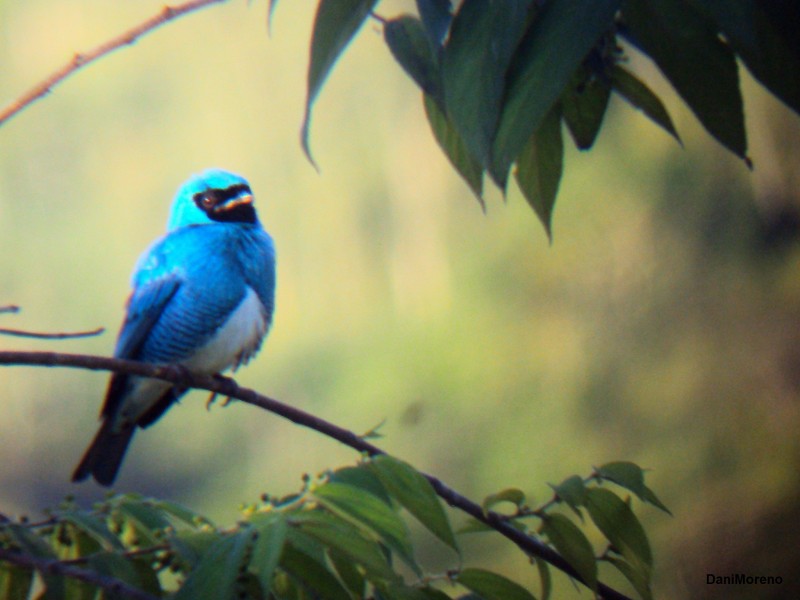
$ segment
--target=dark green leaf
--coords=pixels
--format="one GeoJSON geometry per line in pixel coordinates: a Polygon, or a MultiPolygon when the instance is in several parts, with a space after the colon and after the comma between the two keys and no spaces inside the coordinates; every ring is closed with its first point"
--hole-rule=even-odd
{"type": "Polygon", "coordinates": [[[33,582],[33,570],[25,569],[4,562],[0,562],[0,599],[5,600],[27,599],[33,582]]]}
{"type": "Polygon", "coordinates": [[[413,16],[405,15],[388,21],[384,25],[384,38],[396,60],[425,93],[435,98],[441,103],[442,99],[438,57],[435,53],[427,36],[421,21],[413,16]]]}
{"type": "Polygon", "coordinates": [[[733,52],[719,37],[712,24],[697,10],[684,0],[623,0],[624,21],[629,25],[632,41],[651,57],[710,134],[739,157],[746,158],[747,144],[737,65],[733,52]]]}
{"type": "Polygon", "coordinates": [[[513,72],[504,104],[493,148],[490,172],[494,180],[504,186],[511,163],[515,161],[563,92],[580,64],[602,36],[612,27],[620,0],[550,0],[544,4],[522,42],[512,65],[513,72]]]}
{"type": "Polygon", "coordinates": [[[333,573],[328,570],[326,566],[304,552],[294,549],[291,545],[287,545],[284,549],[281,565],[288,573],[314,596],[327,600],[352,600],[349,594],[333,573]]]}
{"type": "Polygon", "coordinates": [[[170,523],[166,518],[161,510],[145,501],[133,500],[123,500],[115,505],[114,515],[120,519],[125,530],[124,537],[130,544],[140,546],[157,544],[159,540],[156,534],[168,527],[170,523]]]}
{"type": "Polygon", "coordinates": [[[309,146],[309,130],[312,107],[325,81],[336,61],[376,4],[377,0],[320,0],[316,13],[312,36],[307,85],[307,94],[305,112],[301,135],[302,145],[307,157],[313,162],[309,146]]]}
{"type": "Polygon", "coordinates": [[[174,600],[217,600],[235,597],[237,578],[246,566],[246,560],[253,543],[253,529],[247,528],[230,534],[223,535],[207,550],[181,587],[174,596],[174,600]]]}
{"type": "Polygon", "coordinates": [[[636,569],[623,559],[611,556],[607,556],[603,559],[615,566],[633,586],[637,593],[641,596],[642,600],[652,600],[652,593],[650,587],[649,579],[640,569],[636,569]]]}
{"type": "Polygon", "coordinates": [[[727,40],[753,75],[758,80],[795,112],[800,113],[800,58],[781,28],[788,26],[787,32],[796,33],[795,28],[799,18],[796,2],[760,2],[756,0],[693,0],[693,4],[714,20],[727,40]],[[776,11],[777,21],[769,16],[776,11]]]}
{"type": "Polygon", "coordinates": [[[619,461],[604,464],[600,467],[595,468],[596,474],[602,478],[613,482],[629,490],[641,498],[645,488],[644,477],[644,471],[637,465],[631,462],[623,461],[619,461]]]}
{"type": "Polygon", "coordinates": [[[552,579],[548,564],[545,560],[537,559],[535,561],[539,575],[541,586],[541,600],[549,600],[552,592],[552,579]]]}
{"type": "Polygon", "coordinates": [[[453,20],[448,41],[444,49],[442,67],[446,113],[465,143],[471,155],[483,165],[488,165],[492,142],[500,114],[505,86],[505,75],[514,52],[523,33],[530,0],[506,0],[502,2],[492,2],[488,0],[464,0],[453,20]]]}
{"type": "MultiPolygon", "coordinates": [[[[12,523],[4,525],[4,530],[9,537],[13,540],[14,545],[18,546],[24,553],[37,557],[49,559],[55,559],[57,558],[52,548],[43,540],[33,533],[26,527],[12,523]]],[[[41,576],[46,588],[46,593],[43,597],[44,600],[59,600],[66,598],[65,589],[65,582],[64,578],[40,572],[41,576]]]]}
{"type": "Polygon", "coordinates": [[[645,487],[643,494],[641,498],[643,501],[655,506],[661,510],[672,516],[671,512],[660,500],[650,488],[645,487]]]}
{"type": "Polygon", "coordinates": [[[431,43],[435,47],[440,47],[450,25],[452,18],[451,12],[452,8],[451,0],[417,0],[416,2],[418,11],[421,19],[431,43]]]}
{"type": "Polygon", "coordinates": [[[386,503],[387,506],[392,506],[392,501],[386,490],[381,482],[367,463],[357,467],[344,467],[337,470],[330,476],[330,481],[345,484],[359,488],[377,497],[386,503]]]}
{"type": "Polygon", "coordinates": [[[343,520],[319,511],[306,511],[292,516],[292,522],[297,524],[299,530],[312,537],[322,543],[326,549],[331,549],[339,554],[347,557],[350,561],[360,565],[366,570],[367,576],[370,580],[380,579],[389,580],[397,578],[377,543],[362,536],[356,528],[343,520]]]}
{"type": "Polygon", "coordinates": [[[507,502],[515,505],[517,509],[522,508],[526,501],[525,493],[516,488],[507,488],[497,493],[488,495],[483,501],[482,508],[485,515],[494,508],[493,507],[502,502],[507,502]]]}
{"type": "Polygon", "coordinates": [[[592,147],[599,132],[608,104],[610,96],[610,85],[603,79],[592,76],[587,77],[584,71],[578,82],[572,85],[568,91],[562,97],[562,108],[563,116],[577,147],[581,150],[586,150],[592,147]]]}
{"type": "Polygon", "coordinates": [[[651,503],[669,514],[670,512],[644,483],[644,471],[637,465],[631,462],[621,461],[606,464],[596,469],[596,474],[602,478],[613,482],[631,491],[644,502],[651,503]]]}
{"type": "Polygon", "coordinates": [[[628,71],[616,64],[611,71],[611,80],[615,91],[628,101],[631,105],[640,110],[654,122],[663,128],[680,142],[680,138],[666,109],[660,99],[641,81],[628,71]]]}
{"type": "MultiPolygon", "coordinates": [[[[99,552],[91,556],[88,564],[90,569],[98,573],[124,582],[140,589],[143,587],[140,578],[139,573],[134,566],[133,561],[129,560],[117,553],[111,552],[99,552]]],[[[103,595],[103,600],[124,600],[125,596],[106,590],[103,595]]],[[[152,575],[151,582],[155,575],[151,570],[152,575]]]]}
{"type": "Polygon", "coordinates": [[[451,163],[467,183],[485,212],[485,203],[482,196],[483,186],[483,169],[479,162],[469,153],[461,137],[447,117],[441,110],[431,96],[424,95],[424,104],[426,115],[434,135],[438,143],[451,163]]]}
{"type": "Polygon", "coordinates": [[[617,551],[623,555],[634,567],[639,568],[648,578],[652,564],[652,554],[646,534],[638,519],[631,510],[629,505],[612,492],[601,488],[591,488],[587,490],[586,507],[593,521],[617,551]]]}
{"type": "Polygon", "coordinates": [[[176,520],[192,526],[197,527],[204,524],[213,526],[213,523],[207,518],[177,503],[165,500],[157,500],[152,503],[153,506],[163,511],[170,518],[174,521],[176,520]]]}
{"type": "Polygon", "coordinates": [[[455,551],[459,551],[452,529],[442,504],[428,480],[409,464],[387,455],[381,455],[372,460],[371,465],[380,480],[391,495],[432,533],[455,551]]]}
{"type": "Polygon", "coordinates": [[[563,515],[557,514],[544,515],[541,530],[556,549],[578,573],[587,585],[594,591],[597,587],[597,566],[592,545],[579,528],[569,519],[563,515]]]}
{"type": "Polygon", "coordinates": [[[313,495],[329,510],[335,514],[346,517],[366,527],[390,548],[401,556],[416,572],[420,571],[413,558],[413,554],[408,535],[408,530],[406,525],[396,512],[375,496],[360,489],[343,483],[329,482],[314,490],[313,495]]]}
{"type": "Polygon", "coordinates": [[[91,537],[106,550],[119,550],[124,548],[118,537],[109,530],[107,525],[105,519],[93,514],[83,511],[74,510],[62,512],[58,514],[60,521],[71,524],[73,527],[91,537]]]}
{"type": "Polygon", "coordinates": [[[458,583],[471,590],[486,600],[535,600],[534,596],[527,590],[519,584],[500,575],[486,570],[470,568],[462,570],[455,579],[458,583]]]}
{"type": "Polygon", "coordinates": [[[364,598],[366,580],[350,557],[333,549],[329,548],[328,555],[339,577],[351,593],[357,598],[364,598]]]}
{"type": "Polygon", "coordinates": [[[257,535],[252,550],[249,569],[259,580],[262,589],[266,595],[272,587],[272,582],[275,571],[279,563],[287,536],[288,527],[285,516],[280,513],[266,513],[271,517],[258,520],[250,520],[257,535]]]}
{"type": "Polygon", "coordinates": [[[561,117],[558,107],[554,107],[545,117],[539,128],[532,136],[517,158],[516,179],[521,191],[529,204],[533,209],[547,232],[548,238],[552,239],[552,231],[551,227],[553,210],[563,169],[563,140],[561,132],[561,117]]]}
{"type": "Polygon", "coordinates": [[[172,547],[186,565],[193,568],[213,544],[219,540],[220,534],[214,531],[203,531],[183,530],[176,533],[168,532],[167,539],[172,547]]]}
{"type": "Polygon", "coordinates": [[[583,516],[579,509],[585,502],[586,494],[586,487],[582,478],[576,475],[573,475],[564,480],[557,486],[550,485],[554,491],[558,499],[565,502],[576,514],[579,518],[583,519],[583,516]]]}

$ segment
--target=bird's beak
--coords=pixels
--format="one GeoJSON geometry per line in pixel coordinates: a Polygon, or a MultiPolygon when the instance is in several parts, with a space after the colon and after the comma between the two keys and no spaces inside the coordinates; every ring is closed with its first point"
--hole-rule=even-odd
{"type": "Polygon", "coordinates": [[[254,199],[251,194],[247,194],[235,197],[215,207],[214,212],[225,212],[233,209],[239,206],[253,203],[254,199]]]}

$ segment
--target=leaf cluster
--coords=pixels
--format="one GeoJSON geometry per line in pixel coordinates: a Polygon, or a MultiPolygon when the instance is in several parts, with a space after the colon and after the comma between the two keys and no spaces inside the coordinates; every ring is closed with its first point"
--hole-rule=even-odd
{"type": "MultiPolygon", "coordinates": [[[[85,511],[67,500],[40,523],[3,521],[0,525],[0,550],[30,556],[39,561],[35,570],[10,560],[0,561],[0,600],[16,600],[31,597],[37,576],[44,590],[40,598],[79,600],[125,597],[117,588],[55,568],[67,566],[127,584],[152,598],[195,599],[306,599],[447,600],[466,588],[475,598],[528,600],[536,597],[521,585],[487,569],[462,567],[460,550],[446,511],[428,480],[411,466],[384,454],[313,478],[306,477],[301,491],[281,498],[264,497],[257,503],[243,507],[242,518],[234,527],[220,528],[204,517],[175,503],[128,494],[112,496],[85,511]],[[458,567],[439,575],[426,573],[414,554],[405,513],[410,515],[449,550],[458,567]]],[[[612,463],[599,468],[585,480],[575,476],[554,487],[555,498],[536,510],[527,509],[523,492],[511,489],[489,496],[483,504],[487,516],[499,503],[512,503],[518,511],[507,519],[526,532],[529,516],[540,520],[537,532],[565,558],[586,585],[597,591],[597,561],[607,561],[623,572],[643,598],[649,598],[652,557],[645,533],[627,502],[598,483],[610,480],[665,510],[652,492],[644,485],[642,471],[631,463],[612,463]],[[609,540],[609,547],[598,559],[583,531],[554,507],[566,504],[583,520],[583,510],[609,540]]],[[[548,564],[535,560],[542,584],[541,599],[550,597],[552,585],[548,564]]],[[[463,529],[464,533],[492,529],[476,520],[463,529]]]]}
{"type": "Polygon", "coordinates": [[[754,0],[511,0],[464,0],[455,10],[451,0],[415,0],[417,12],[386,19],[373,14],[378,0],[320,0],[314,24],[308,75],[308,92],[302,138],[308,156],[311,108],[334,64],[367,17],[372,14],[382,23],[385,41],[394,58],[422,91],[425,111],[436,141],[483,206],[484,178],[486,174],[505,194],[512,172],[519,188],[551,236],[552,213],[564,167],[564,124],[578,150],[590,150],[598,137],[612,94],[618,95],[678,140],[679,136],[661,99],[626,66],[625,43],[650,57],[706,130],[725,147],[749,164],[737,57],[758,80],[795,112],[800,112],[800,52],[785,24],[800,15],[789,3],[767,3],[754,0]]]}

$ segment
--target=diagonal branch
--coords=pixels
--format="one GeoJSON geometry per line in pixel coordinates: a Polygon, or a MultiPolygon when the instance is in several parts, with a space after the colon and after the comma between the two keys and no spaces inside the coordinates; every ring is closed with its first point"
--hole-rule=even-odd
{"type": "MultiPolygon", "coordinates": [[[[0,351],[0,365],[55,366],[110,371],[155,378],[190,388],[206,390],[245,402],[281,416],[297,424],[314,430],[341,443],[370,456],[385,454],[383,450],[350,431],[304,411],[261,394],[251,389],[239,386],[232,378],[194,375],[182,367],[175,365],[162,366],[108,357],[48,352],[0,351]]],[[[539,540],[517,529],[497,513],[483,510],[481,506],[460,494],[435,477],[424,474],[438,495],[452,507],[457,508],[489,526],[518,546],[524,553],[545,561],[577,580],[583,582],[582,578],[560,554],[539,540]]],[[[611,600],[630,600],[627,596],[604,584],[598,583],[598,596],[611,600]]]]}
{"type": "Polygon", "coordinates": [[[133,600],[158,600],[158,598],[118,579],[100,574],[96,572],[76,567],[58,560],[32,556],[28,554],[13,551],[0,547],[0,560],[26,568],[34,569],[46,575],[58,575],[82,581],[101,588],[116,595],[133,600]]]}
{"type": "Polygon", "coordinates": [[[176,6],[164,6],[159,13],[117,36],[83,53],[77,53],[65,64],[33,87],[0,110],[0,126],[35,101],[51,92],[53,88],[64,79],[80,69],[111,52],[123,46],[132,44],[145,34],[174,19],[212,4],[227,1],[225,0],[192,0],[176,6]]]}

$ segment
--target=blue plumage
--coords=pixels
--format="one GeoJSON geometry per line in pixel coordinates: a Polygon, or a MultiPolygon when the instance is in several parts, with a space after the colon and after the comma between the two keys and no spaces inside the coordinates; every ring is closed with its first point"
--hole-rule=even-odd
{"type": "MultiPolygon", "coordinates": [[[[192,177],[181,186],[174,200],[166,235],[154,243],[140,258],[134,272],[126,317],[119,335],[114,356],[159,364],[178,363],[196,373],[215,374],[247,362],[258,350],[270,326],[274,308],[275,258],[272,240],[258,221],[249,184],[241,176],[213,168],[192,177]]],[[[115,373],[111,378],[101,416],[104,423],[73,474],[73,481],[81,481],[92,475],[101,484],[110,485],[114,480],[136,427],[145,427],[156,421],[186,390],[165,382],[115,373]]]]}

